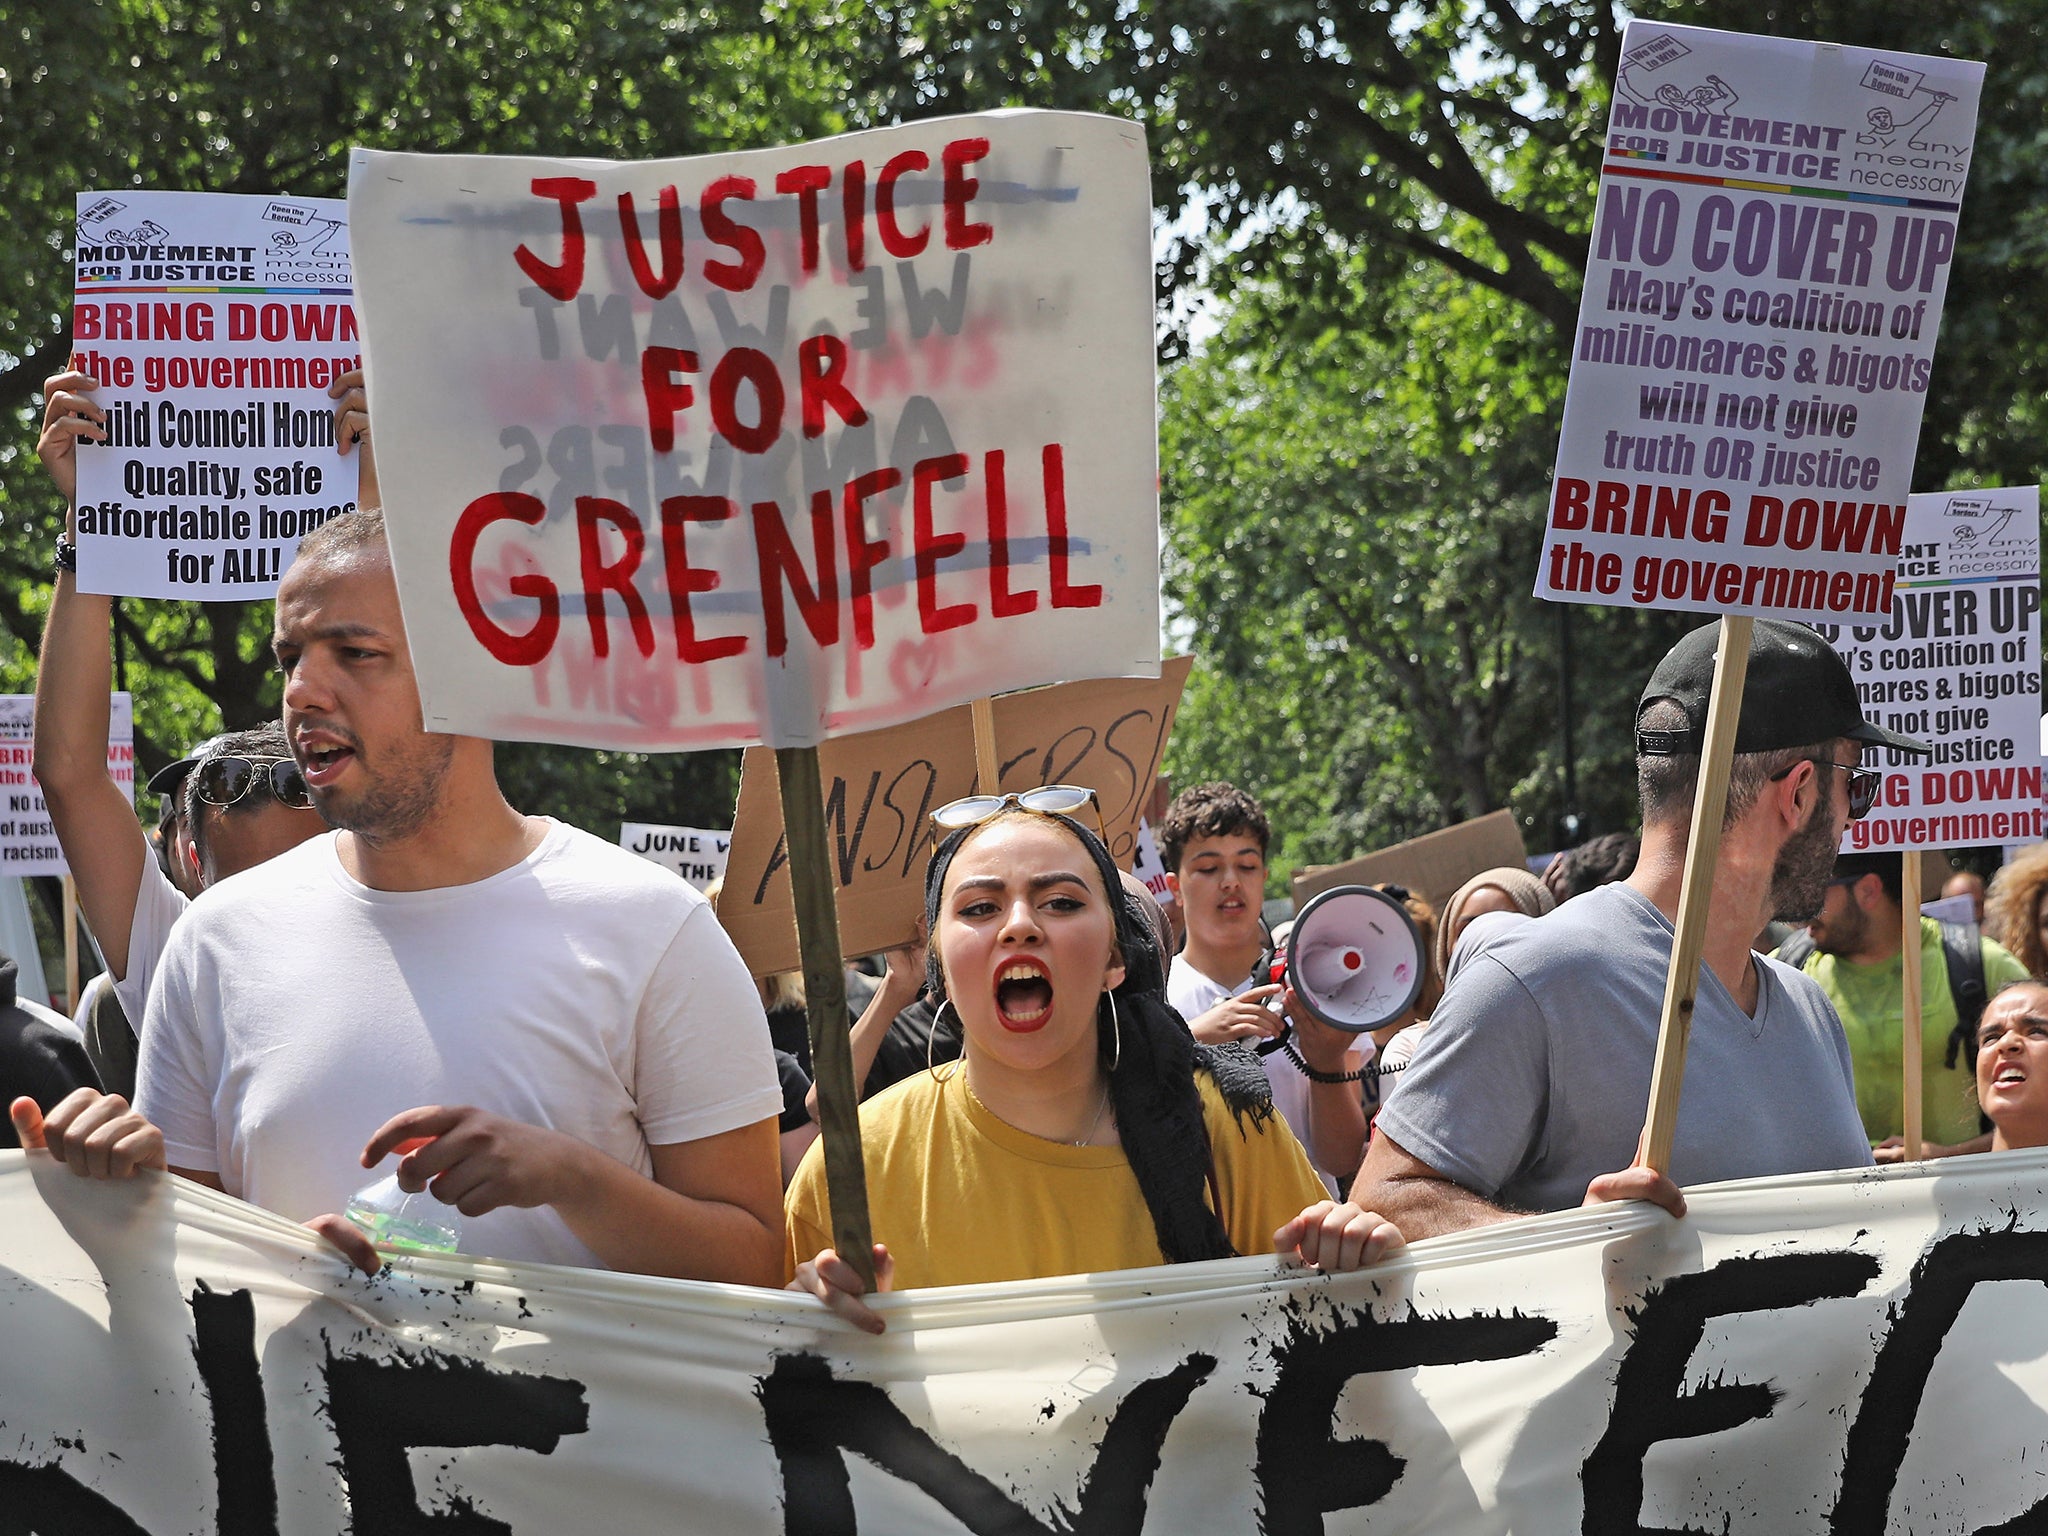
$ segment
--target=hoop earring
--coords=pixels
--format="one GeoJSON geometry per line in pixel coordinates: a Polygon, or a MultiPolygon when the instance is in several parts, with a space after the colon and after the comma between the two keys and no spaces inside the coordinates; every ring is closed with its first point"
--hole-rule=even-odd
{"type": "Polygon", "coordinates": [[[1121,1045],[1120,1019],[1113,991],[1106,991],[1106,995],[1112,1014],[1113,1038],[1112,1058],[1108,1066],[1108,1071],[1113,1074],[1120,1063],[1121,1045]]]}
{"type": "MultiPolygon", "coordinates": [[[[950,1080],[950,1075],[946,1078],[941,1078],[937,1073],[934,1054],[936,1039],[940,1023],[947,1008],[953,1006],[950,997],[942,999],[934,1014],[933,1024],[927,1038],[927,1072],[934,1082],[941,1083],[950,1080]]],[[[962,1056],[964,1057],[965,1042],[963,1025],[961,1029],[962,1037],[962,1056]]],[[[958,1020],[957,1008],[955,1009],[956,1024],[958,1020]]]]}

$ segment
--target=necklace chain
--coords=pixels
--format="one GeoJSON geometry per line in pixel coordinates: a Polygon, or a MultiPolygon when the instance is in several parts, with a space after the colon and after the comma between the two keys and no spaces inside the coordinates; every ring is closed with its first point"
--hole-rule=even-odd
{"type": "Polygon", "coordinates": [[[1104,1090],[1094,1117],[1084,1135],[1071,1144],[1077,1147],[1085,1146],[1091,1143],[1096,1132],[1108,1107],[1110,1098],[1110,1083],[1105,1081],[1104,1090]]]}

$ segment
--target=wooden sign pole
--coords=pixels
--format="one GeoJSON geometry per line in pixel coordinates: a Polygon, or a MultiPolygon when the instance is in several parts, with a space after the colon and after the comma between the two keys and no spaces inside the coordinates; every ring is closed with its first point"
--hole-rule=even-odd
{"type": "Polygon", "coordinates": [[[807,1017],[819,1111],[834,1248],[872,1291],[875,1284],[871,1230],[859,1120],[858,1086],[854,1081],[844,975],[817,748],[777,748],[776,762],[807,1002],[807,1017]]]}
{"type": "Polygon", "coordinates": [[[79,914],[77,888],[73,877],[68,871],[62,878],[62,896],[64,931],[64,955],[66,987],[67,1012],[75,1014],[79,1003],[80,981],[80,960],[78,940],[79,914]]]}
{"type": "Polygon", "coordinates": [[[997,754],[992,699],[983,697],[975,700],[971,706],[978,788],[981,795],[999,794],[999,760],[997,754]]]}
{"type": "Polygon", "coordinates": [[[1910,847],[1902,851],[1901,868],[1903,1025],[1903,1148],[1906,1161],[1919,1161],[1923,1150],[1923,1057],[1921,905],[1921,861],[1919,849],[1910,847]]]}
{"type": "Polygon", "coordinates": [[[1656,1054],[1647,1119],[1638,1163],[1668,1175],[1708,919],[1729,776],[1755,620],[1747,616],[1727,616],[1721,620],[1714,682],[1709,706],[1656,1054]]]}

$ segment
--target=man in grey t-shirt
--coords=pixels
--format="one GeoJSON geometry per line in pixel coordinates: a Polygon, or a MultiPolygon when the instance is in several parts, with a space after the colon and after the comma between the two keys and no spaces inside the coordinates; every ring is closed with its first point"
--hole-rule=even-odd
{"type": "Polygon", "coordinates": [[[1641,856],[1629,880],[1588,894],[1489,947],[1446,994],[1402,1083],[1384,1106],[1351,1198],[1383,1213],[1412,1239],[1601,1199],[1647,1199],[1683,1214],[1679,1184],[1868,1164],[1845,1039],[1830,1004],[1807,977],[1751,951],[1751,942],[1772,918],[1803,922],[1819,909],[1845,824],[1870,806],[1882,777],[1861,760],[1871,746],[1922,754],[1927,747],[1866,722],[1847,667],[1810,628],[1759,620],[1747,669],[1670,1177],[1631,1166],[1644,1119],[1713,671],[1717,625],[1691,632],[1659,663],[1637,709],[1637,765],[1644,820],[1641,856]]]}

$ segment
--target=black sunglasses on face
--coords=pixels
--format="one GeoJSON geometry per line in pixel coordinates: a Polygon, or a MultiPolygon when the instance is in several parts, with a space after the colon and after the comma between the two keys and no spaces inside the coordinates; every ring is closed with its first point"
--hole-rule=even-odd
{"type": "Polygon", "coordinates": [[[206,759],[194,770],[198,775],[196,791],[201,802],[221,808],[233,806],[249,795],[259,783],[265,784],[278,803],[292,809],[310,809],[314,805],[310,790],[295,760],[288,758],[223,755],[206,759]]]}
{"type": "MultiPolygon", "coordinates": [[[[1882,787],[1883,777],[1881,771],[1872,768],[1842,764],[1828,759],[1812,758],[1799,761],[1809,761],[1819,766],[1841,769],[1848,777],[1847,791],[1851,820],[1860,819],[1874,806],[1882,787]]],[[[1796,762],[1772,777],[1773,782],[1784,779],[1798,766],[1796,762]]]]}

